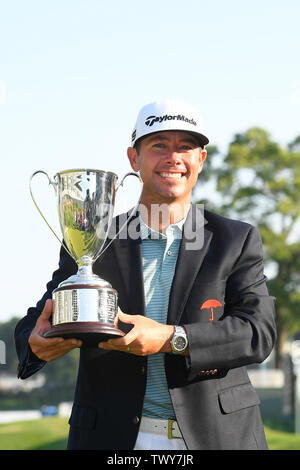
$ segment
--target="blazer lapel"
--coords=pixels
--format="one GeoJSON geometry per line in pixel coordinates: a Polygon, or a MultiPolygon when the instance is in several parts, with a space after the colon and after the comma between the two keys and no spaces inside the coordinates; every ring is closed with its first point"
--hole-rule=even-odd
{"type": "Polygon", "coordinates": [[[201,208],[194,205],[192,205],[183,228],[183,236],[179,250],[175,273],[170,294],[167,324],[178,324],[196,277],[209,247],[213,233],[205,228],[206,221],[201,208]]]}
{"type": "MultiPolygon", "coordinates": [[[[127,218],[127,223],[121,230],[113,245],[119,266],[117,267],[120,271],[130,307],[130,311],[124,313],[145,315],[146,311],[144,292],[144,286],[142,266],[141,239],[139,234],[140,230],[136,212],[131,218],[127,218]]],[[[124,225],[124,221],[120,222],[124,225]]],[[[130,211],[127,214],[129,217],[130,211]]]]}

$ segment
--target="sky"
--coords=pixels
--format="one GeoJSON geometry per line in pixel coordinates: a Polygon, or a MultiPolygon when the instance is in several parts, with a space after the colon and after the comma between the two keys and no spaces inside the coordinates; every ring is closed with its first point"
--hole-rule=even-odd
{"type": "MultiPolygon", "coordinates": [[[[213,0],[209,2],[200,0],[103,1],[99,0],[0,0],[0,151],[1,173],[1,291],[0,322],[15,316],[20,317],[41,298],[58,262],[59,244],[36,210],[29,193],[29,178],[37,170],[45,170],[52,179],[57,172],[72,168],[93,168],[115,172],[120,178],[130,170],[126,152],[139,109],[145,104],[158,99],[169,98],[181,100],[196,106],[203,117],[206,132],[211,142],[224,152],[235,134],[256,125],[268,130],[272,138],[284,146],[300,134],[300,35],[299,28],[300,0],[244,0],[213,0]]],[[[43,212],[60,237],[55,193],[42,174],[33,179],[33,192],[43,212]]],[[[115,214],[128,210],[137,201],[141,189],[137,180],[130,178],[118,192],[115,214]]]]}

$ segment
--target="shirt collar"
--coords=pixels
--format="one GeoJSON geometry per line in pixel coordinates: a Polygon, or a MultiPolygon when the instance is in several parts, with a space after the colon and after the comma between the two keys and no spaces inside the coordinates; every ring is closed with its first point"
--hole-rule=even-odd
{"type": "Polygon", "coordinates": [[[153,229],[146,224],[142,218],[141,214],[139,212],[140,230],[140,234],[142,240],[149,238],[154,239],[167,239],[171,238],[175,239],[182,239],[182,234],[183,226],[185,222],[187,214],[183,219],[176,223],[169,225],[166,230],[166,233],[164,234],[153,229]]]}

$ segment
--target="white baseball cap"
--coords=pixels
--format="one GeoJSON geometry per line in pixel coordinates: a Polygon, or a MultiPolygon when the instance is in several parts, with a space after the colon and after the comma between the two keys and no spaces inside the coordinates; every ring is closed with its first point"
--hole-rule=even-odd
{"type": "Polygon", "coordinates": [[[202,119],[198,111],[191,105],[181,102],[173,100],[164,100],[151,103],[146,105],[140,110],[132,135],[131,146],[133,147],[137,142],[141,138],[157,132],[167,131],[171,130],[176,131],[184,131],[195,135],[199,140],[201,146],[203,147],[209,143],[208,139],[203,133],[203,124],[202,119]]]}

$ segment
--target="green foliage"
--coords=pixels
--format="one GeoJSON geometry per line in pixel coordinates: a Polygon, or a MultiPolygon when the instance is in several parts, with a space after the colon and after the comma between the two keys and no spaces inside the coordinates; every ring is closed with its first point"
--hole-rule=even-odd
{"type": "MultiPolygon", "coordinates": [[[[212,153],[208,150],[209,167],[204,182],[208,180],[208,176],[215,181],[215,188],[220,197],[217,203],[212,204],[206,199],[199,201],[205,204],[207,208],[214,210],[224,215],[246,221],[253,224],[259,228],[264,245],[266,266],[272,264],[275,268],[275,273],[269,281],[270,293],[277,298],[277,321],[279,336],[285,333],[293,333],[300,328],[300,178],[300,135],[284,149],[277,143],[272,141],[269,133],[263,129],[255,127],[243,133],[235,135],[225,155],[221,155],[214,146],[212,153]]],[[[199,186],[204,185],[201,173],[199,179],[199,186]]]]}

